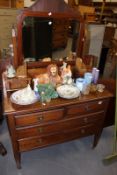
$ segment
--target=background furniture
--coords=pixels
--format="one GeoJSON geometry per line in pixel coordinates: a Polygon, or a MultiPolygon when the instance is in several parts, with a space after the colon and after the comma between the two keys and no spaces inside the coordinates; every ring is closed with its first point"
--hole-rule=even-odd
{"type": "Polygon", "coordinates": [[[69,32],[69,28],[70,24],[69,21],[65,20],[57,20],[53,22],[53,29],[52,33],[53,37],[52,42],[52,48],[53,50],[59,48],[65,48],[67,44],[69,32]]]}
{"type": "Polygon", "coordinates": [[[0,0],[0,7],[9,8],[23,8],[24,6],[24,0],[0,0]]]}
{"type": "Polygon", "coordinates": [[[110,126],[114,124],[115,116],[115,105],[116,91],[116,79],[112,78],[107,78],[109,79],[104,79],[100,82],[104,84],[105,84],[105,85],[108,89],[113,95],[114,96],[110,99],[109,104],[106,115],[104,125],[104,126],[108,127],[106,126],[110,126]]]}
{"type": "Polygon", "coordinates": [[[7,9],[3,8],[5,9],[0,9],[0,26],[1,24],[0,29],[0,48],[1,52],[4,48],[8,48],[9,44],[13,43],[12,42],[12,36],[11,29],[12,31],[12,26],[16,24],[16,22],[17,10],[15,9],[7,9]]]}

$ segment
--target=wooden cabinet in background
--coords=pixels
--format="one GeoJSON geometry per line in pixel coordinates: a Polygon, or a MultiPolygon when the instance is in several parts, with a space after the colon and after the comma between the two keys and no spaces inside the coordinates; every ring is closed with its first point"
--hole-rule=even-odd
{"type": "Polygon", "coordinates": [[[16,24],[17,9],[13,9],[1,8],[0,11],[0,50],[4,49],[2,48],[7,48],[9,45],[10,44],[12,43],[12,38],[11,40],[12,36],[12,26],[16,24]]]}
{"type": "Polygon", "coordinates": [[[53,23],[52,39],[52,47],[53,51],[55,49],[61,48],[65,48],[67,44],[68,39],[69,27],[69,21],[65,20],[55,20],[53,23]]]}
{"type": "Polygon", "coordinates": [[[88,5],[88,6],[92,5],[92,0],[68,0],[68,4],[71,6],[82,5],[88,5]]]}
{"type": "Polygon", "coordinates": [[[17,0],[0,0],[0,7],[6,7],[4,8],[9,7],[7,8],[15,7],[16,1],[17,0]]]}
{"type": "Polygon", "coordinates": [[[24,6],[24,0],[17,0],[16,3],[16,8],[23,8],[24,6]]]}

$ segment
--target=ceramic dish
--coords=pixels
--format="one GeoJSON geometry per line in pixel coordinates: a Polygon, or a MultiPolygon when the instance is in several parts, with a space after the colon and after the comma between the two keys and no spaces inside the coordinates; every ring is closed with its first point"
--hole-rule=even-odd
{"type": "Polygon", "coordinates": [[[57,91],[60,97],[68,99],[71,99],[76,98],[80,96],[80,91],[76,86],[70,85],[61,85],[63,86],[59,86],[57,89],[57,91]]]}
{"type": "Polygon", "coordinates": [[[32,104],[38,101],[38,98],[36,96],[34,91],[32,90],[28,90],[25,88],[21,90],[19,90],[13,93],[10,97],[11,102],[19,105],[27,105],[32,104]]]}
{"type": "Polygon", "coordinates": [[[103,92],[105,88],[105,85],[101,84],[97,84],[97,91],[99,92],[103,92]]]}

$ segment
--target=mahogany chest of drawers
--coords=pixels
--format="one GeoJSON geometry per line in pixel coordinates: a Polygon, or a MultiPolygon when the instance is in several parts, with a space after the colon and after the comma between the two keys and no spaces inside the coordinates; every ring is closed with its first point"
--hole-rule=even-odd
{"type": "Polygon", "coordinates": [[[27,106],[19,106],[11,103],[9,98],[4,98],[4,109],[7,117],[7,121],[10,134],[13,148],[14,155],[18,168],[22,167],[20,166],[21,152],[44,147],[54,144],[60,143],[71,140],[91,135],[94,135],[94,141],[93,146],[95,147],[98,141],[102,131],[105,118],[105,115],[110,97],[113,96],[107,91],[101,93],[91,94],[86,96],[82,96],[78,98],[70,100],[60,98],[52,100],[44,106],[40,102],[27,106]]]}
{"type": "Polygon", "coordinates": [[[52,34],[53,38],[52,36],[52,48],[53,50],[63,48],[65,48],[67,44],[68,40],[69,24],[70,26],[69,21],[65,20],[55,20],[53,23],[53,27],[52,34]]]}

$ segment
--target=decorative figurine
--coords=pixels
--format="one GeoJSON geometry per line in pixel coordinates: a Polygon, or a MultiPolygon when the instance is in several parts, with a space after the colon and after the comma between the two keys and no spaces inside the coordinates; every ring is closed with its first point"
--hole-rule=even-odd
{"type": "Polygon", "coordinates": [[[72,84],[73,83],[72,76],[71,66],[69,64],[67,67],[67,63],[64,62],[62,67],[61,68],[61,72],[62,84],[72,84]]]}
{"type": "Polygon", "coordinates": [[[61,78],[58,73],[58,68],[56,64],[50,64],[47,68],[47,73],[49,77],[50,82],[54,87],[59,84],[61,84],[61,78]]]}
{"type": "Polygon", "coordinates": [[[9,64],[7,68],[7,77],[10,78],[14,78],[16,74],[16,72],[13,66],[14,65],[9,64]]]}
{"type": "Polygon", "coordinates": [[[50,64],[49,66],[48,64],[47,71],[47,72],[43,74],[41,74],[35,77],[36,78],[38,78],[38,83],[41,84],[47,84],[51,83],[55,88],[57,86],[55,85],[61,84],[61,78],[58,73],[58,68],[56,64],[50,64]]]}

